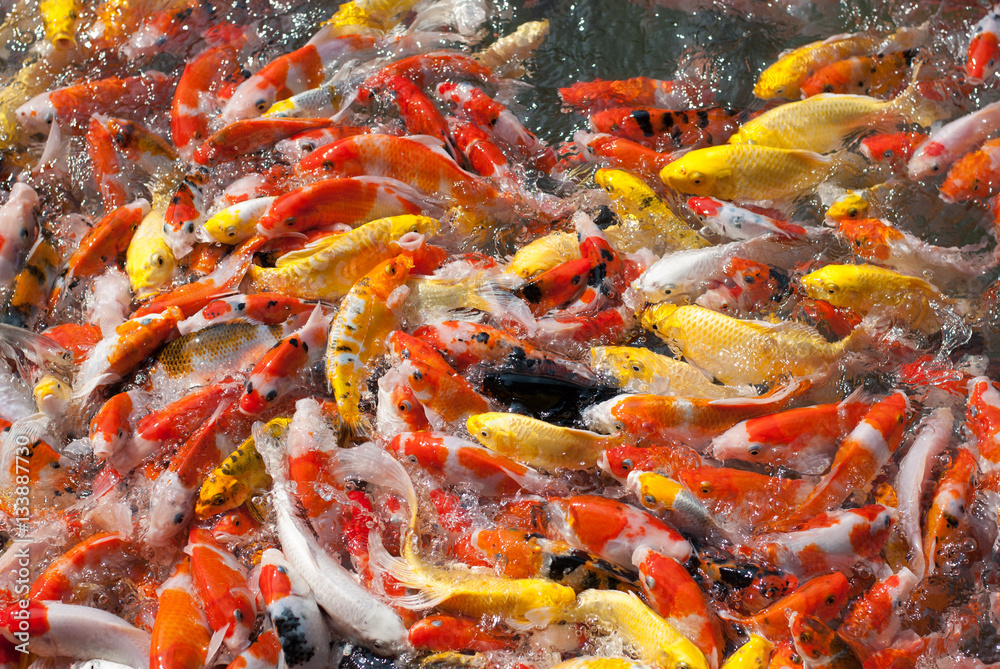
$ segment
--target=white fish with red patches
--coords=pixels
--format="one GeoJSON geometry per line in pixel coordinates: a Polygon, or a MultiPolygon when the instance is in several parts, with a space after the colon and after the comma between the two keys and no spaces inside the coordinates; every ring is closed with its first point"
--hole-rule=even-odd
{"type": "Polygon", "coordinates": [[[931,132],[926,141],[917,148],[907,165],[907,174],[910,179],[917,180],[944,173],[956,160],[982,143],[1000,128],[1000,102],[995,102],[944,125],[931,132]]]}
{"type": "Polygon", "coordinates": [[[743,240],[771,233],[787,237],[798,237],[806,234],[806,229],[798,225],[779,220],[738,206],[731,203],[708,197],[690,197],[687,202],[688,206],[703,224],[717,234],[731,240],[743,240]]]}

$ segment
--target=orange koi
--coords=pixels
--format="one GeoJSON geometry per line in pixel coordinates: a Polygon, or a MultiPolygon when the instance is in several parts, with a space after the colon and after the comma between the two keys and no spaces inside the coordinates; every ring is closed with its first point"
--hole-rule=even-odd
{"type": "Polygon", "coordinates": [[[569,87],[559,89],[559,94],[565,107],[587,112],[613,107],[628,106],[655,106],[673,109],[699,107],[711,104],[714,94],[710,86],[682,81],[658,80],[645,77],[637,77],[629,79],[612,81],[598,79],[576,83],[569,87]]]}
{"type": "Polygon", "coordinates": [[[192,159],[195,163],[212,166],[264,150],[273,146],[278,142],[309,130],[315,130],[330,125],[331,121],[326,119],[260,118],[252,118],[235,121],[225,126],[206,139],[192,154],[192,159]]]}
{"type": "Polygon", "coordinates": [[[612,499],[591,495],[579,495],[563,499],[551,499],[547,507],[549,526],[571,545],[627,569],[632,566],[632,555],[640,545],[645,545],[667,557],[686,563],[693,553],[691,545],[676,531],[648,512],[612,499]]]}
{"type": "Polygon", "coordinates": [[[644,594],[651,607],[693,642],[704,654],[712,669],[720,667],[725,646],[720,622],[708,604],[700,587],[677,560],[664,556],[644,544],[637,548],[632,557],[633,565],[638,569],[644,594]]]}
{"type": "Polygon", "coordinates": [[[927,134],[922,132],[906,133],[877,134],[864,138],[861,143],[860,150],[863,155],[873,162],[890,162],[897,172],[902,172],[906,162],[911,158],[914,152],[927,138],[927,134]]]}
{"type": "Polygon", "coordinates": [[[490,403],[474,389],[468,381],[453,370],[445,372],[418,359],[411,359],[403,362],[398,368],[404,376],[407,384],[412,390],[423,406],[438,415],[445,423],[452,424],[456,423],[463,424],[469,416],[490,411],[490,403]]]}
{"type": "Polygon", "coordinates": [[[803,660],[803,664],[810,669],[857,669],[860,665],[847,644],[839,637],[837,633],[817,617],[796,612],[789,616],[790,629],[794,646],[803,660]]]}
{"type": "Polygon", "coordinates": [[[245,319],[267,325],[277,325],[283,323],[298,314],[315,308],[315,303],[280,293],[240,294],[215,300],[209,303],[199,312],[183,321],[178,327],[182,335],[204,329],[214,325],[240,319],[245,319]]]}
{"type": "Polygon", "coordinates": [[[539,317],[551,310],[566,304],[578,298],[587,287],[587,280],[591,271],[591,261],[585,257],[566,261],[537,275],[514,290],[514,294],[527,302],[533,316],[539,317]]]}
{"type": "Polygon", "coordinates": [[[257,231],[268,238],[293,232],[302,232],[339,222],[353,226],[378,219],[403,214],[437,216],[444,212],[432,200],[405,184],[389,177],[360,176],[352,178],[328,178],[290,191],[276,198],[266,213],[257,223],[257,231]]]}
{"type": "Polygon", "coordinates": [[[586,421],[590,427],[606,432],[621,431],[633,438],[648,443],[659,443],[665,440],[678,441],[695,448],[703,447],[710,439],[744,420],[765,414],[784,407],[791,401],[793,394],[800,386],[794,383],[768,395],[758,398],[734,398],[718,400],[642,394],[621,396],[595,406],[588,410],[586,421]]]}
{"type": "Polygon", "coordinates": [[[245,39],[241,37],[234,43],[211,47],[198,54],[186,64],[178,82],[171,105],[171,137],[179,153],[186,158],[190,158],[194,151],[209,135],[209,119],[222,108],[223,104],[218,98],[219,89],[229,80],[240,77],[241,69],[237,50],[245,39]]]}
{"type": "Polygon", "coordinates": [[[183,313],[178,307],[168,307],[160,313],[129,319],[116,328],[114,335],[103,340],[79,369],[74,386],[74,398],[86,399],[94,389],[117,381],[132,371],[163,345],[178,335],[177,325],[183,318],[183,313]]]}
{"type": "Polygon", "coordinates": [[[630,171],[648,181],[656,180],[661,170],[678,157],[672,152],[659,152],[627,139],[607,134],[595,134],[578,131],[574,136],[574,140],[589,160],[605,167],[630,171]]]}
{"type": "Polygon", "coordinates": [[[987,199],[1000,192],[1000,139],[993,139],[984,143],[980,148],[961,157],[951,167],[944,182],[940,188],[940,197],[947,202],[964,202],[974,199],[987,199]]]}
{"type": "MultiPolygon", "coordinates": [[[[447,123],[437,108],[424,92],[408,79],[400,76],[395,76],[387,79],[384,84],[386,92],[391,96],[410,135],[425,135],[434,137],[441,140],[446,147],[451,147],[447,123]]],[[[454,149],[449,150],[454,155],[454,149]]]]}
{"type": "Polygon", "coordinates": [[[256,616],[254,598],[247,583],[247,570],[232,554],[218,543],[209,530],[192,528],[185,551],[190,555],[190,573],[199,598],[204,604],[205,614],[210,627],[215,633],[225,629],[224,642],[231,651],[236,652],[247,645],[256,616]]]}
{"type": "Polygon", "coordinates": [[[336,125],[315,130],[305,131],[285,140],[278,142],[275,146],[276,151],[285,159],[293,163],[298,161],[310,153],[325,145],[359,134],[366,134],[372,131],[368,127],[340,125],[336,125]]]}
{"type": "Polygon", "coordinates": [[[863,662],[876,652],[886,649],[898,635],[902,625],[901,616],[903,606],[918,582],[918,577],[904,566],[900,571],[877,582],[851,607],[837,633],[853,650],[863,662]]]}
{"type": "Polygon", "coordinates": [[[407,460],[455,485],[465,483],[482,495],[499,497],[515,494],[522,489],[537,494],[558,493],[564,490],[564,486],[533,469],[472,442],[438,432],[399,433],[386,448],[401,460],[407,460]]]}
{"type": "Polygon", "coordinates": [[[400,59],[387,65],[366,80],[358,92],[358,100],[366,104],[373,91],[385,87],[388,81],[395,77],[405,78],[422,90],[444,79],[465,78],[492,84],[496,84],[498,80],[491,70],[469,55],[459,52],[437,51],[412,56],[400,59]]]}
{"type": "Polygon", "coordinates": [[[33,581],[27,597],[40,601],[58,601],[69,602],[78,598],[80,590],[87,591],[88,585],[93,583],[96,575],[98,580],[109,583],[121,577],[122,572],[138,579],[141,574],[141,562],[135,546],[129,541],[115,534],[98,533],[77,544],[57,558],[33,581]]]}
{"type": "Polygon", "coordinates": [[[776,643],[785,639],[790,635],[788,617],[791,612],[814,615],[823,620],[829,620],[837,616],[849,599],[849,583],[843,573],[835,572],[830,574],[812,578],[756,615],[740,620],[741,624],[776,643]]]}
{"type": "Polygon", "coordinates": [[[972,382],[966,412],[966,419],[976,439],[976,448],[984,471],[989,472],[995,470],[1000,463],[1000,389],[987,377],[976,377],[972,382]]]}
{"type": "Polygon", "coordinates": [[[449,133],[457,148],[476,172],[485,177],[492,177],[505,184],[516,184],[517,180],[502,150],[496,145],[488,134],[475,124],[449,117],[446,119],[449,133]]]}
{"type": "Polygon", "coordinates": [[[925,518],[923,545],[928,574],[932,574],[940,563],[939,548],[947,539],[955,534],[965,519],[967,510],[971,504],[975,493],[978,468],[975,457],[969,449],[960,447],[945,472],[941,475],[929,509],[925,518]]]}
{"type": "Polygon", "coordinates": [[[1000,63],[1000,41],[998,37],[1000,33],[1000,12],[993,6],[973,28],[973,34],[968,49],[965,67],[966,79],[969,83],[978,84],[983,83],[995,73],[1000,63]]]}
{"type": "Polygon", "coordinates": [[[144,391],[132,390],[114,395],[96,411],[89,425],[89,435],[95,457],[106,460],[118,453],[131,439],[135,414],[143,409],[148,397],[144,391]]]}
{"type": "Polygon", "coordinates": [[[88,129],[91,116],[96,113],[125,118],[148,119],[158,110],[166,108],[168,97],[173,91],[173,80],[160,72],[149,71],[138,76],[122,79],[114,77],[71,85],[38,95],[16,109],[15,113],[19,123],[30,132],[47,135],[52,124],[57,122],[64,131],[76,135],[84,135],[88,129]]]}
{"type": "Polygon", "coordinates": [[[68,259],[65,272],[60,276],[48,299],[48,308],[51,312],[59,306],[63,291],[72,290],[80,279],[94,276],[99,274],[125,252],[140,222],[150,211],[150,203],[143,198],[117,208],[109,212],[90,228],[68,259]]]}
{"type": "Polygon", "coordinates": [[[104,211],[111,212],[123,206],[129,199],[129,189],[122,175],[122,166],[119,159],[114,140],[107,129],[96,116],[90,118],[86,137],[87,154],[90,159],[97,188],[100,194],[104,211]]]}
{"type": "Polygon", "coordinates": [[[226,669],[271,669],[278,666],[282,650],[281,644],[275,629],[269,629],[258,635],[256,639],[227,665],[226,669]]]}
{"type": "Polygon", "coordinates": [[[676,471],[676,476],[708,509],[713,515],[725,517],[750,527],[780,519],[808,497],[815,485],[807,479],[792,479],[773,477],[743,470],[709,467],[676,471]]]}
{"type": "Polygon", "coordinates": [[[824,93],[865,95],[877,97],[890,94],[901,86],[906,80],[907,68],[911,65],[914,53],[910,51],[903,52],[850,57],[824,66],[812,73],[801,85],[801,93],[804,98],[824,93]]]}
{"type": "Polygon", "coordinates": [[[595,132],[606,133],[633,141],[659,152],[681,149],[696,148],[725,143],[738,127],[737,116],[729,110],[720,107],[685,111],[675,111],[653,107],[643,106],[639,107],[613,107],[591,114],[590,121],[595,132]]]}
{"type": "Polygon", "coordinates": [[[205,666],[212,634],[204,612],[197,599],[191,573],[189,556],[184,556],[178,564],[170,578],[165,581],[160,591],[158,606],[149,649],[149,669],[199,669],[205,666]]]}
{"type": "Polygon", "coordinates": [[[484,180],[461,169],[450,156],[414,139],[386,135],[367,134],[357,135],[323,146],[301,159],[295,166],[295,173],[301,176],[319,174],[349,177],[368,175],[395,178],[427,194],[436,194],[447,201],[472,206],[492,203],[499,198],[498,192],[484,180]]]}
{"type": "Polygon", "coordinates": [[[703,463],[701,456],[695,451],[686,446],[668,442],[645,447],[626,445],[618,446],[604,451],[598,463],[601,470],[625,484],[632,471],[647,471],[656,472],[669,477],[674,477],[682,470],[700,468],[703,463]]]}
{"type": "Polygon", "coordinates": [[[470,651],[483,652],[506,649],[511,647],[512,639],[504,638],[484,629],[472,619],[463,617],[444,615],[437,615],[422,619],[410,627],[408,631],[409,642],[415,649],[439,652],[447,651],[464,652],[470,651]]]}

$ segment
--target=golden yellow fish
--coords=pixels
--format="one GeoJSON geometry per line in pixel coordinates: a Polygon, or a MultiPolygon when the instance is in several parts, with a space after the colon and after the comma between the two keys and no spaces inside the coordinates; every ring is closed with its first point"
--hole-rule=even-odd
{"type": "MultiPolygon", "coordinates": [[[[267,488],[272,481],[265,468],[263,459],[257,450],[252,436],[246,440],[210,473],[202,485],[195,510],[195,517],[201,519],[236,508],[246,502],[256,490],[267,488]]],[[[271,435],[278,439],[291,422],[291,418],[279,417],[268,422],[267,427],[271,435]]]]}
{"type": "Polygon", "coordinates": [[[592,367],[597,373],[614,378],[620,387],[631,392],[698,397],[709,399],[722,399],[757,394],[752,388],[740,388],[715,384],[701,372],[685,362],[656,353],[650,349],[624,346],[599,346],[591,348],[592,367]]]}
{"type": "Polygon", "coordinates": [[[622,444],[622,438],[618,435],[604,435],[593,432],[559,426],[526,416],[500,412],[490,412],[471,416],[467,420],[467,428],[470,434],[486,447],[505,456],[527,465],[548,471],[559,469],[594,469],[604,451],[622,444]]]}
{"type": "Polygon", "coordinates": [[[825,153],[844,149],[851,136],[864,129],[877,128],[890,129],[897,123],[917,123],[928,127],[935,121],[949,115],[936,104],[920,95],[914,82],[894,100],[887,101],[863,95],[820,94],[800,101],[784,104],[767,111],[744,124],[729,140],[730,145],[748,143],[784,149],[797,149],[825,153]]]}
{"type": "Polygon", "coordinates": [[[346,34],[372,32],[382,33],[394,27],[409,10],[417,4],[417,0],[353,0],[340,5],[336,13],[329,19],[321,24],[324,28],[333,29],[333,34],[346,34]]]}
{"type": "Polygon", "coordinates": [[[907,275],[872,265],[828,265],[801,278],[801,283],[810,298],[824,300],[838,307],[846,307],[863,315],[877,307],[886,308],[902,318],[911,326],[925,333],[932,333],[940,329],[940,323],[931,305],[932,301],[939,303],[945,300],[938,290],[924,279],[907,275]]]}
{"type": "Polygon", "coordinates": [[[774,644],[763,637],[752,634],[747,642],[734,652],[723,664],[721,669],[766,669],[774,644]]]}
{"type": "Polygon", "coordinates": [[[667,304],[659,304],[646,309],[642,317],[643,326],[653,331],[675,351],[691,363],[725,384],[749,384],[772,383],[786,377],[799,377],[826,371],[837,361],[851,340],[850,336],[838,342],[830,343],[813,328],[798,322],[771,323],[741,320],[695,305],[678,306],[667,304]]]}
{"type": "Polygon", "coordinates": [[[611,169],[598,169],[594,176],[596,183],[609,193],[615,209],[622,222],[605,230],[610,241],[619,251],[633,253],[642,248],[647,248],[660,255],[668,249],[687,249],[708,247],[709,243],[675,214],[643,180],[626,171],[611,169]]]}
{"type": "Polygon", "coordinates": [[[506,271],[526,279],[530,278],[552,268],[565,261],[580,258],[579,241],[575,233],[557,231],[536,239],[520,248],[507,266],[506,271]]]}
{"type": "Polygon", "coordinates": [[[768,200],[791,201],[808,194],[828,178],[837,166],[834,158],[809,151],[773,148],[748,144],[730,144],[694,150],[665,166],[659,174],[664,184],[681,193],[713,197],[727,201],[744,200],[768,200]]]}
{"type": "Polygon", "coordinates": [[[585,622],[606,630],[618,633],[641,660],[659,669],[709,669],[709,664],[703,653],[688,639],[681,634],[669,623],[653,611],[634,594],[617,591],[591,589],[583,592],[577,596],[575,605],[563,612],[559,619],[566,622],[585,622]]]}
{"type": "Polygon", "coordinates": [[[71,49],[76,45],[75,28],[77,16],[77,4],[75,0],[41,0],[39,7],[47,39],[58,49],[71,49]]]}
{"type": "Polygon", "coordinates": [[[289,253],[279,258],[272,269],[254,265],[250,267],[253,289],[260,292],[269,291],[281,292],[305,299],[335,299],[343,296],[368,272],[379,263],[400,254],[398,239],[410,232],[418,232],[427,235],[435,234],[439,228],[438,220],[422,216],[405,215],[385,218],[370,222],[344,234],[323,238],[301,250],[289,253]]]}
{"type": "Polygon", "coordinates": [[[177,268],[177,264],[174,254],[164,236],[164,207],[156,206],[142,220],[132,238],[126,252],[126,262],[125,267],[133,292],[140,298],[156,291],[172,279],[177,268]]]}

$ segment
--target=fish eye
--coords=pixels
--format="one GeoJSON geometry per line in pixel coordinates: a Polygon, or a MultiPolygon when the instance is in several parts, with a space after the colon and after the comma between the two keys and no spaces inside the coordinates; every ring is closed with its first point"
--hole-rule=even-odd
{"type": "Polygon", "coordinates": [[[399,411],[405,413],[411,411],[412,407],[411,403],[408,401],[401,401],[398,406],[399,411]]]}
{"type": "Polygon", "coordinates": [[[894,156],[894,152],[890,149],[887,149],[887,150],[883,152],[883,157],[886,158],[891,158],[894,156]]]}
{"type": "Polygon", "coordinates": [[[260,111],[265,111],[268,107],[267,103],[265,99],[261,99],[256,102],[255,107],[260,111]]]}
{"type": "Polygon", "coordinates": [[[396,269],[394,265],[388,265],[386,268],[386,273],[392,275],[396,274],[396,269]]]}
{"type": "Polygon", "coordinates": [[[278,394],[277,390],[270,390],[265,396],[265,400],[269,402],[273,401],[277,398],[278,394]]]}
{"type": "Polygon", "coordinates": [[[489,430],[487,429],[481,429],[480,431],[480,435],[484,438],[489,438],[490,434],[489,430]]]}
{"type": "Polygon", "coordinates": [[[647,576],[645,580],[647,587],[651,589],[655,587],[655,579],[651,576],[647,576]]]}
{"type": "Polygon", "coordinates": [[[859,215],[859,211],[856,207],[853,207],[849,208],[847,213],[850,218],[855,218],[859,215]]]}
{"type": "Polygon", "coordinates": [[[981,184],[980,185],[980,181],[978,178],[973,181],[972,189],[974,192],[978,192],[981,184]]]}
{"type": "Polygon", "coordinates": [[[651,505],[655,503],[656,499],[653,495],[647,494],[643,498],[646,503],[651,505]]]}
{"type": "Polygon", "coordinates": [[[700,490],[702,494],[708,495],[712,492],[712,488],[710,482],[702,482],[700,486],[700,490]]]}
{"type": "Polygon", "coordinates": [[[633,461],[629,458],[625,459],[621,462],[621,466],[623,470],[628,470],[632,468],[633,466],[633,461]]]}
{"type": "Polygon", "coordinates": [[[933,172],[938,172],[940,169],[940,165],[935,163],[931,168],[933,172]]]}
{"type": "Polygon", "coordinates": [[[443,626],[443,620],[439,619],[436,619],[431,621],[431,626],[439,628],[443,626]]]}
{"type": "Polygon", "coordinates": [[[235,237],[237,233],[235,226],[228,226],[225,230],[225,234],[229,237],[235,237]]]}
{"type": "Polygon", "coordinates": [[[631,366],[631,370],[634,372],[638,373],[642,371],[642,367],[639,365],[635,363],[634,362],[631,366]]]}
{"type": "Polygon", "coordinates": [[[699,172],[692,172],[690,176],[692,182],[696,185],[700,185],[705,176],[699,172]]]}
{"type": "Polygon", "coordinates": [[[834,605],[836,600],[835,596],[832,594],[827,597],[825,601],[828,606],[832,606],[834,605]]]}
{"type": "Polygon", "coordinates": [[[751,456],[757,456],[759,455],[761,451],[760,447],[755,445],[748,449],[747,453],[751,456]]]}
{"type": "Polygon", "coordinates": [[[215,506],[220,506],[225,503],[225,498],[223,494],[216,494],[212,499],[212,504],[215,506]]]}
{"type": "Polygon", "coordinates": [[[163,267],[165,260],[161,254],[157,253],[158,254],[154,254],[152,258],[154,263],[158,266],[163,267]]]}

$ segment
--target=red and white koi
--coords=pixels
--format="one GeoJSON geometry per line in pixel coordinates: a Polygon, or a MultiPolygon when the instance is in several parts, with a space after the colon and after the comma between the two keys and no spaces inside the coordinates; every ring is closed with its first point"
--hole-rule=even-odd
{"type": "Polygon", "coordinates": [[[720,666],[725,645],[719,620],[706,601],[704,593],[684,567],[675,559],[662,555],[646,545],[639,545],[632,556],[632,563],[639,572],[639,580],[646,598],[654,610],[694,643],[704,654],[711,668],[716,669],[720,666]]]}
{"type": "Polygon", "coordinates": [[[993,6],[973,28],[965,65],[966,81],[975,84],[982,84],[994,74],[1000,64],[1000,6],[993,6]]]}
{"type": "Polygon", "coordinates": [[[801,226],[760,214],[733,204],[706,197],[692,197],[687,200],[688,206],[703,224],[717,234],[731,240],[743,240],[766,234],[773,233],[783,237],[793,238],[805,235],[807,230],[801,226]]]}
{"type": "Polygon", "coordinates": [[[920,577],[904,566],[898,572],[878,581],[851,607],[837,633],[853,650],[862,661],[866,661],[870,655],[887,648],[895,639],[901,629],[903,609],[910,594],[920,581],[920,577]]]}
{"type": "Polygon", "coordinates": [[[938,560],[938,547],[948,538],[956,533],[965,519],[975,493],[978,468],[975,457],[969,449],[960,447],[947,468],[941,476],[925,519],[923,546],[928,575],[934,573],[938,560]]]}
{"type": "Polygon", "coordinates": [[[645,545],[660,554],[684,563],[694,554],[691,545],[675,530],[656,518],[650,513],[615,500],[593,495],[579,495],[561,499],[551,499],[547,505],[549,527],[571,545],[591,553],[627,569],[633,568],[632,555],[640,545],[645,545]]]}
{"type": "Polygon", "coordinates": [[[922,502],[935,460],[951,444],[954,416],[949,408],[938,408],[924,418],[916,428],[916,436],[900,463],[895,486],[898,502],[897,507],[900,527],[909,545],[909,563],[917,579],[923,578],[927,568],[925,560],[921,529],[922,502]]]}
{"type": "Polygon", "coordinates": [[[787,467],[803,474],[820,474],[826,471],[836,452],[836,444],[861,421],[872,403],[861,398],[858,392],[840,402],[794,409],[749,419],[734,426],[713,440],[709,448],[709,455],[720,461],[734,459],[774,467],[787,467]]]}
{"type": "Polygon", "coordinates": [[[275,344],[258,362],[248,376],[239,404],[240,410],[249,415],[258,415],[271,406],[293,386],[299,383],[298,378],[302,372],[321,359],[331,318],[321,306],[317,305],[306,322],[302,327],[275,344]]]}
{"type": "Polygon", "coordinates": [[[443,478],[453,485],[466,483],[484,496],[506,496],[524,490],[536,494],[558,494],[564,487],[558,481],[545,476],[535,470],[474,443],[442,433],[432,432],[415,432],[397,435],[386,448],[401,460],[407,460],[443,478]]]}
{"type": "Polygon", "coordinates": [[[753,541],[771,562],[801,578],[806,578],[830,571],[847,571],[862,559],[877,555],[887,541],[890,529],[896,517],[896,510],[876,503],[859,508],[819,514],[793,531],[758,536],[753,541]]]}
{"type": "Polygon", "coordinates": [[[907,174],[910,179],[917,180],[945,173],[957,159],[979,145],[1000,128],[1000,102],[987,105],[976,111],[950,122],[931,132],[926,141],[917,148],[907,165],[907,174]]]}

